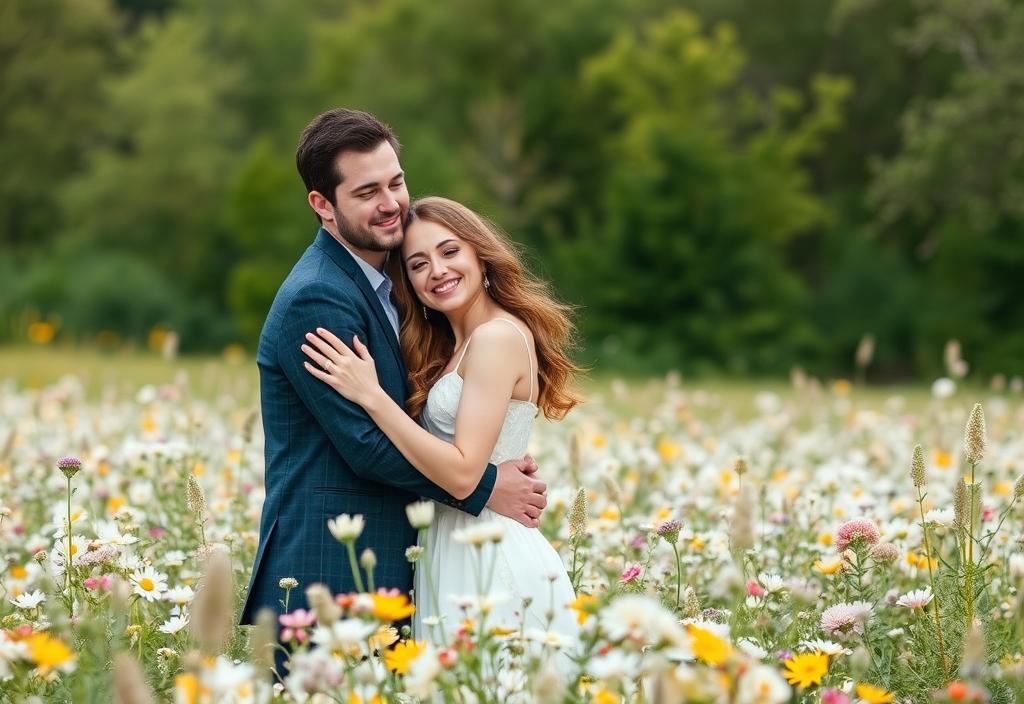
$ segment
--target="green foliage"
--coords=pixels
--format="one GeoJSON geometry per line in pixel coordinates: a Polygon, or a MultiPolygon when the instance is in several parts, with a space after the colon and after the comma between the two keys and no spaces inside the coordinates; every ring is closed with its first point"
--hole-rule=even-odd
{"type": "MultiPolygon", "coordinates": [[[[489,215],[535,255],[532,263],[569,301],[583,304],[581,322],[590,362],[623,370],[780,371],[798,363],[819,374],[847,374],[855,341],[872,332],[879,348],[869,379],[939,373],[943,342],[956,336],[976,371],[1024,373],[1024,287],[1024,169],[1019,126],[1024,118],[1024,7],[999,0],[782,0],[773,4],[720,0],[679,0],[460,0],[430,4],[415,0],[206,3],[193,0],[12,0],[0,10],[0,98],[0,275],[6,318],[58,312],[57,286],[28,287],[41,297],[27,302],[13,290],[68,252],[127,252],[172,286],[184,347],[215,347],[228,338],[254,343],[275,288],[315,231],[291,156],[300,130],[318,111],[341,104],[371,109],[397,128],[412,193],[449,195],[489,215]]],[[[120,282],[125,297],[148,298],[120,282]]],[[[97,319],[95,333],[118,322],[97,319]]]]}

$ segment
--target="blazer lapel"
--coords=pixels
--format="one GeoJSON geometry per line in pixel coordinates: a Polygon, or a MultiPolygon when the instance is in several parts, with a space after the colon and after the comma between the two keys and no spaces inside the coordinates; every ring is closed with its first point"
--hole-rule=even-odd
{"type": "MultiPolygon", "coordinates": [[[[398,341],[390,322],[376,293],[354,259],[354,255],[337,242],[332,235],[322,227],[317,234],[314,244],[323,251],[344,271],[351,277],[363,295],[380,324],[384,329],[385,335],[402,375],[403,389],[405,388],[407,372],[398,341]]],[[[347,345],[351,341],[344,341],[347,345]]]]}

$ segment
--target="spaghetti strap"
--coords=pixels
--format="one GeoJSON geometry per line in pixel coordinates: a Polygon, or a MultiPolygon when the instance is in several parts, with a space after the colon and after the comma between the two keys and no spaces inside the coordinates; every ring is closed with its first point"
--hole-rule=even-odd
{"type": "MultiPolygon", "coordinates": [[[[492,320],[497,320],[506,322],[511,325],[521,336],[526,344],[530,373],[529,379],[530,383],[530,389],[527,401],[533,404],[533,395],[534,377],[533,364],[529,340],[525,334],[515,322],[505,318],[495,318],[492,320]]],[[[472,338],[472,333],[464,345],[463,349],[453,371],[457,373],[468,350],[469,344],[472,338]]]]}

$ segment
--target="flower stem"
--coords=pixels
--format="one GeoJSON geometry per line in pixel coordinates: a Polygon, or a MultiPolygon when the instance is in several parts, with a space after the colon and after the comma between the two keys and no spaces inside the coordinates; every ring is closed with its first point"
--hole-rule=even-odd
{"type": "Polygon", "coordinates": [[[354,540],[346,540],[345,543],[348,554],[351,569],[354,579],[357,592],[364,593],[364,589],[361,575],[355,553],[354,540]]]}
{"type": "Polygon", "coordinates": [[[919,499],[918,500],[924,541],[930,582],[934,602],[933,609],[936,633],[943,665],[943,680],[948,682],[949,664],[940,623],[938,595],[935,586],[930,544],[927,526],[924,518],[923,505],[923,496],[918,486],[919,499]]]}
{"type": "Polygon", "coordinates": [[[71,515],[71,477],[68,475],[67,480],[68,487],[67,494],[67,515],[68,519],[67,528],[67,555],[65,565],[65,574],[68,600],[69,618],[73,618],[73,598],[71,572],[72,560],[72,545],[71,526],[72,522],[71,515]]]}

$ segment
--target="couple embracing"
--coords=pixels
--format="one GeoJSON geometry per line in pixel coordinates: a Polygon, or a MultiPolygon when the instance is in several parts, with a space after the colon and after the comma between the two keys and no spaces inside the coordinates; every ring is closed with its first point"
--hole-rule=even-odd
{"type": "Polygon", "coordinates": [[[535,417],[561,418],[578,402],[568,387],[576,368],[565,353],[572,331],[566,308],[549,297],[546,286],[528,273],[505,237],[467,207],[445,198],[429,197],[410,203],[396,137],[387,126],[365,112],[338,108],[318,116],[302,133],[296,162],[321,228],[277,292],[261,335],[257,357],[265,438],[265,497],[258,548],[241,622],[250,623],[261,607],[280,612],[280,579],[293,576],[301,586],[290,605],[306,607],[301,590],[319,582],[335,593],[355,592],[354,575],[326,523],[340,514],[362,515],[366,523],[355,548],[376,553],[376,585],[415,593],[414,635],[426,639],[436,627],[450,634],[464,618],[452,596],[476,595],[473,546],[456,539],[457,532],[499,524],[503,538],[494,548],[495,588],[509,597],[492,610],[496,621],[552,630],[574,640],[578,629],[567,604],[575,598],[561,558],[537,529],[547,490],[526,450],[535,417]],[[416,575],[404,552],[418,540],[404,509],[421,498],[433,502],[434,510],[416,575]]]}

